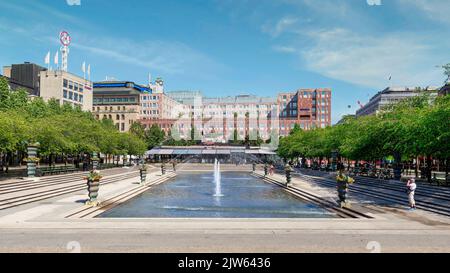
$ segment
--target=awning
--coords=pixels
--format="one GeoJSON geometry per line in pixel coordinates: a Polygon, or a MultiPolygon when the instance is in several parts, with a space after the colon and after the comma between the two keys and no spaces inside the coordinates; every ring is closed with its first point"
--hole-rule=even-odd
{"type": "Polygon", "coordinates": [[[217,154],[216,153],[216,150],[203,150],[202,154],[213,155],[217,154]]]}
{"type": "Polygon", "coordinates": [[[200,155],[202,154],[202,150],[198,149],[194,149],[196,150],[188,150],[188,154],[193,155],[200,155]]]}
{"type": "Polygon", "coordinates": [[[217,154],[220,155],[230,155],[231,151],[229,150],[217,150],[217,154]]]}
{"type": "Polygon", "coordinates": [[[245,154],[260,154],[259,150],[247,150],[246,149],[245,154]]]}
{"type": "Polygon", "coordinates": [[[271,151],[265,150],[259,150],[259,154],[270,155],[276,155],[276,153],[271,151]]]}
{"type": "Polygon", "coordinates": [[[188,154],[188,150],[184,149],[175,149],[174,151],[173,149],[173,154],[176,155],[183,155],[188,154]]]}
{"type": "Polygon", "coordinates": [[[147,157],[149,155],[159,155],[160,151],[160,149],[153,149],[146,152],[147,157]]]}
{"type": "Polygon", "coordinates": [[[172,155],[174,150],[170,149],[161,149],[159,154],[162,155],[172,155]]]}

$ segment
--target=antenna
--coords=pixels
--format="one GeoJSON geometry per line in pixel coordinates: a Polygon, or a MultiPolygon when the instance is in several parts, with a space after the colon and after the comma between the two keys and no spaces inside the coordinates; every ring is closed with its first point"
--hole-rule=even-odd
{"type": "Polygon", "coordinates": [[[62,31],[60,34],[60,42],[62,46],[60,50],[61,52],[62,57],[61,70],[67,72],[68,66],[68,62],[69,46],[71,42],[71,38],[68,32],[66,31],[62,31]]]}

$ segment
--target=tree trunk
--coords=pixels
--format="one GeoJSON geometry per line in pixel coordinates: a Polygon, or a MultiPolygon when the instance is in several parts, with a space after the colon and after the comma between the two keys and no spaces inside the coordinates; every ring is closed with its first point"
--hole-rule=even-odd
{"type": "Polygon", "coordinates": [[[401,171],[402,173],[401,166],[401,154],[398,152],[394,152],[394,179],[396,180],[400,180],[401,178],[401,171]]]}
{"type": "Polygon", "coordinates": [[[448,177],[449,175],[450,167],[449,160],[450,160],[448,157],[445,161],[445,177],[446,185],[450,184],[449,183],[448,177]]]}
{"type": "Polygon", "coordinates": [[[427,166],[426,168],[426,172],[427,182],[431,184],[432,182],[432,158],[429,154],[426,159],[427,166]]]}
{"type": "Polygon", "coordinates": [[[9,156],[8,158],[9,153],[8,151],[5,155],[4,159],[5,163],[4,162],[5,166],[5,173],[8,173],[9,171],[9,156]]]}

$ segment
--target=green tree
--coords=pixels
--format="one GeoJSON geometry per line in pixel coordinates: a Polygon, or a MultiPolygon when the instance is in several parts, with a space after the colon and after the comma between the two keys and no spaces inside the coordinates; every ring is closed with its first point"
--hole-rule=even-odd
{"type": "Polygon", "coordinates": [[[163,142],[165,137],[165,133],[161,130],[159,126],[155,124],[153,124],[147,132],[146,139],[146,141],[148,149],[151,149],[157,146],[160,146],[162,142],[163,142]]]}

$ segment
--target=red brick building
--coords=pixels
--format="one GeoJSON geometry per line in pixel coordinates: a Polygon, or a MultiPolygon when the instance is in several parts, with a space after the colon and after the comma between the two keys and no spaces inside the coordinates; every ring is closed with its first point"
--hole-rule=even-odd
{"type": "Polygon", "coordinates": [[[331,125],[331,89],[321,88],[319,89],[301,89],[293,93],[280,93],[277,100],[279,119],[280,136],[284,136],[288,135],[293,127],[297,124],[299,125],[301,129],[308,130],[314,128],[323,128],[331,125]]]}

